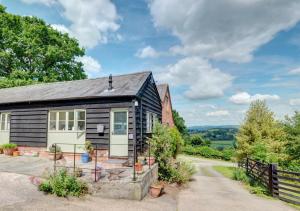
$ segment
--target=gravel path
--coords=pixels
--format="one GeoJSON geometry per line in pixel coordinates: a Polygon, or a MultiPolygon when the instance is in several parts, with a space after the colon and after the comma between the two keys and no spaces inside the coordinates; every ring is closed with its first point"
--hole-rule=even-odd
{"type": "Polygon", "coordinates": [[[64,199],[45,195],[37,191],[35,187],[30,184],[28,176],[10,173],[0,172],[0,210],[70,210],[74,211],[79,210],[95,210],[99,211],[104,210],[110,210],[151,211],[195,211],[247,211],[283,211],[295,210],[280,201],[261,198],[251,194],[246,190],[239,183],[226,178],[221,175],[212,168],[213,165],[224,165],[231,166],[235,164],[225,162],[192,158],[187,158],[195,163],[200,171],[194,176],[194,180],[184,189],[179,192],[176,188],[168,186],[167,193],[159,198],[155,199],[148,196],[142,201],[135,201],[99,198],[90,196],[83,199],[64,199]]]}

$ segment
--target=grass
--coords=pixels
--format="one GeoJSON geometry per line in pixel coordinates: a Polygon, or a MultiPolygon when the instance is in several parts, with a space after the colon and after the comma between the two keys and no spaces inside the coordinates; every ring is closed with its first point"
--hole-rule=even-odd
{"type": "Polygon", "coordinates": [[[220,173],[226,177],[230,179],[242,182],[245,187],[250,191],[250,193],[260,196],[271,198],[269,194],[268,195],[268,190],[260,184],[256,182],[246,175],[245,171],[241,169],[234,167],[218,166],[214,166],[213,168],[220,173]]]}
{"type": "Polygon", "coordinates": [[[211,147],[215,148],[222,147],[224,148],[233,147],[233,145],[234,141],[232,140],[211,140],[211,147]]]}

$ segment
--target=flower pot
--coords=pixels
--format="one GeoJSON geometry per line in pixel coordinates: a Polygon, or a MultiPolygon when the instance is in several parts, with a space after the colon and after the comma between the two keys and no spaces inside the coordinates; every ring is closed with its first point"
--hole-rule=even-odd
{"type": "Polygon", "coordinates": [[[56,152],[56,156],[55,158],[55,153],[49,153],[48,155],[50,160],[60,160],[61,159],[63,154],[61,153],[63,152],[56,152]]]}
{"type": "Polygon", "coordinates": [[[157,185],[151,185],[150,187],[150,191],[149,191],[151,196],[155,198],[159,197],[163,191],[164,188],[163,185],[159,184],[157,185]]]}
{"type": "Polygon", "coordinates": [[[3,149],[4,154],[10,156],[12,156],[14,151],[17,149],[14,148],[10,148],[6,149],[3,149]]]}
{"type": "Polygon", "coordinates": [[[20,156],[20,151],[14,151],[13,154],[14,157],[20,156]]]}
{"type": "Polygon", "coordinates": [[[0,148],[0,154],[3,154],[3,148],[0,148]]]}
{"type": "Polygon", "coordinates": [[[89,153],[85,153],[81,154],[81,159],[82,163],[88,163],[90,161],[90,157],[89,153]]]}
{"type": "Polygon", "coordinates": [[[138,172],[142,172],[143,170],[143,165],[140,163],[135,163],[135,171],[138,172]]]}
{"type": "Polygon", "coordinates": [[[147,163],[151,165],[153,165],[155,162],[155,158],[153,157],[148,158],[150,157],[145,158],[147,159],[147,163]]]}

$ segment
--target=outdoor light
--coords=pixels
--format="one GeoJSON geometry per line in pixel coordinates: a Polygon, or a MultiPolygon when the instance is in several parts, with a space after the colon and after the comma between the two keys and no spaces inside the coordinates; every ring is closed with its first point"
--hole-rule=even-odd
{"type": "Polygon", "coordinates": [[[139,106],[139,104],[137,100],[135,102],[135,106],[139,106]]]}

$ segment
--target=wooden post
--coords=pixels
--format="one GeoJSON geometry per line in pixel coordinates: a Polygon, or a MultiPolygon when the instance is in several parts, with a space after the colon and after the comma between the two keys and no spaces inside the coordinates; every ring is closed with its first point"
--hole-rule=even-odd
{"type": "Polygon", "coordinates": [[[75,177],[76,160],[76,144],[74,144],[74,149],[73,162],[73,173],[75,177]]]}
{"type": "Polygon", "coordinates": [[[269,173],[268,171],[269,175],[269,189],[271,196],[276,197],[278,196],[278,187],[277,170],[277,164],[272,164],[274,163],[270,164],[269,165],[269,173]]]}
{"type": "Polygon", "coordinates": [[[57,145],[55,142],[55,146],[54,157],[54,174],[56,174],[56,149],[57,145]]]}

